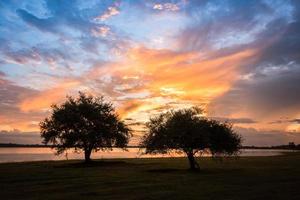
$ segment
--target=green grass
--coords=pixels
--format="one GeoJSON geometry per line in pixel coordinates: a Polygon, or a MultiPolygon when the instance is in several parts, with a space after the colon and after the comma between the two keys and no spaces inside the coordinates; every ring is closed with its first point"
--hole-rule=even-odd
{"type": "Polygon", "coordinates": [[[110,199],[140,199],[144,200],[149,199],[158,199],[162,200],[173,199],[182,199],[186,200],[191,199],[228,199],[232,200],[237,199],[268,199],[272,200],[279,199],[300,199],[300,154],[295,153],[282,156],[270,157],[253,157],[234,159],[227,159],[222,162],[212,160],[211,158],[203,158],[198,160],[203,169],[199,172],[192,172],[187,169],[187,162],[184,158],[140,159],[124,159],[97,161],[87,166],[78,161],[29,162],[25,163],[20,163],[0,164],[0,199],[69,199],[73,200],[78,199],[99,199],[103,200],[110,199]]]}

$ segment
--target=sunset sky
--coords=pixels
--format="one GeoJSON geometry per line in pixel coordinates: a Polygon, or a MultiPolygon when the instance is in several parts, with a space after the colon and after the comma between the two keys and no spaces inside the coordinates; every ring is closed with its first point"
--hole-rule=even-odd
{"type": "Polygon", "coordinates": [[[65,100],[66,95],[77,95],[79,90],[95,95],[103,95],[114,104],[121,118],[135,128],[134,143],[142,133],[142,124],[151,116],[168,109],[189,107],[195,105],[203,107],[208,117],[233,123],[235,130],[243,136],[245,145],[276,145],[291,142],[300,143],[300,1],[278,0],[246,1],[238,0],[177,0],[159,1],[145,0],[109,1],[101,0],[83,1],[32,0],[0,1],[0,143],[8,142],[19,143],[39,143],[39,122],[49,115],[50,105],[65,100]]]}

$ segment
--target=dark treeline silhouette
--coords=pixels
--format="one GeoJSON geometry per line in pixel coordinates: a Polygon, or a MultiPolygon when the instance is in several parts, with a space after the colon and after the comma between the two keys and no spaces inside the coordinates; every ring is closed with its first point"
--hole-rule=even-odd
{"type": "Polygon", "coordinates": [[[289,144],[285,145],[268,146],[243,146],[242,149],[277,149],[286,150],[284,149],[289,150],[300,150],[300,144],[297,144],[297,145],[293,143],[291,144],[293,144],[292,146],[289,142],[289,144]]]}
{"type": "MultiPolygon", "coordinates": [[[[285,145],[267,146],[256,146],[252,145],[250,146],[241,146],[241,149],[268,149],[285,150],[300,150],[300,144],[295,144],[294,148],[289,145],[285,145]]],[[[57,147],[54,145],[36,144],[30,144],[12,143],[0,143],[0,148],[3,147],[8,147],[6,148],[13,147],[23,147],[32,148],[53,148],[57,147]]],[[[129,145],[125,147],[128,148],[146,148],[138,145],[129,145]]],[[[114,146],[113,148],[119,148],[115,146],[114,146]]]]}
{"type": "Polygon", "coordinates": [[[36,144],[27,144],[11,143],[0,143],[0,147],[39,147],[44,148],[44,147],[48,148],[53,146],[52,145],[48,145],[36,144]]]}

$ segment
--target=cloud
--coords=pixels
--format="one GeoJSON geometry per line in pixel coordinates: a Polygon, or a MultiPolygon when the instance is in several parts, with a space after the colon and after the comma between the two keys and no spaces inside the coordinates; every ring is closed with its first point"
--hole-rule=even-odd
{"type": "Polygon", "coordinates": [[[286,117],[295,118],[299,117],[300,101],[300,88],[298,83],[300,75],[299,44],[300,46],[299,25],[299,18],[295,18],[292,22],[277,21],[282,28],[279,33],[271,27],[275,27],[273,23],[269,24],[270,29],[262,34],[258,35],[258,41],[253,45],[258,46],[265,40],[268,44],[261,49],[258,57],[251,65],[245,66],[241,69],[239,79],[232,86],[230,90],[212,101],[209,106],[210,110],[216,115],[217,113],[222,116],[249,116],[253,118],[264,120],[270,120],[282,117],[286,117]]]}
{"type": "Polygon", "coordinates": [[[41,62],[41,58],[40,56],[35,49],[32,49],[28,50],[21,50],[14,52],[8,51],[4,51],[4,53],[6,57],[6,62],[13,63],[24,64],[33,63],[37,64],[41,62]]]}
{"type": "Polygon", "coordinates": [[[6,131],[2,131],[4,130],[0,131],[0,143],[6,143],[25,144],[41,144],[41,140],[40,135],[38,132],[22,132],[18,130],[6,131]]]}
{"type": "Polygon", "coordinates": [[[38,91],[25,87],[19,86],[12,82],[7,80],[5,75],[2,73],[0,76],[0,115],[0,130],[6,130],[19,129],[32,131],[30,130],[36,130],[37,124],[42,117],[45,116],[45,113],[37,112],[28,113],[24,113],[18,108],[18,104],[23,101],[23,99],[29,98],[34,95],[38,94],[38,91]]]}
{"type": "Polygon", "coordinates": [[[212,119],[220,121],[227,122],[234,124],[253,124],[258,122],[254,120],[249,118],[232,118],[216,117],[209,117],[212,119]]]}
{"type": "Polygon", "coordinates": [[[143,105],[143,102],[139,100],[133,100],[125,102],[124,102],[122,106],[117,110],[119,110],[119,114],[122,116],[126,116],[128,113],[132,113],[133,111],[138,109],[139,108],[143,105]]]}
{"type": "Polygon", "coordinates": [[[262,55],[261,60],[266,61],[272,62],[275,65],[286,64],[290,61],[295,61],[300,62],[300,56],[298,52],[300,51],[300,46],[299,48],[300,41],[300,37],[299,33],[300,29],[300,17],[295,21],[293,22],[288,24],[282,36],[275,42],[274,42],[266,49],[265,50],[262,55]]]}
{"type": "Polygon", "coordinates": [[[105,21],[113,16],[118,15],[120,12],[118,8],[119,7],[113,6],[109,7],[108,7],[106,11],[102,14],[94,18],[94,20],[96,20],[105,21]]]}
{"type": "Polygon", "coordinates": [[[73,52],[69,49],[69,51],[63,51],[63,48],[59,49],[55,48],[50,48],[38,46],[33,47],[29,48],[25,48],[18,50],[13,50],[9,47],[3,50],[2,53],[5,57],[4,58],[5,63],[9,63],[23,65],[37,66],[41,66],[46,64],[48,65],[50,69],[53,68],[57,67],[57,65],[68,68],[68,64],[74,62],[75,62],[76,58],[73,52]]]}
{"type": "Polygon", "coordinates": [[[241,135],[243,139],[243,145],[252,146],[250,145],[261,146],[273,146],[287,144],[290,142],[293,142],[297,144],[300,143],[300,132],[290,132],[275,130],[259,130],[252,128],[251,128],[234,127],[235,131],[241,135]]]}
{"type": "MultiPolygon", "coordinates": [[[[300,72],[299,55],[300,47],[299,30],[300,4],[296,1],[198,1],[194,0],[150,1],[125,1],[114,3],[103,1],[88,2],[83,1],[65,2],[52,0],[36,4],[11,2],[4,5],[1,11],[0,23],[3,27],[0,31],[1,50],[0,55],[1,71],[5,72],[1,77],[0,130],[10,130],[17,128],[23,131],[32,131],[38,129],[37,123],[46,116],[50,105],[61,102],[67,94],[76,95],[79,89],[97,95],[105,95],[109,100],[113,101],[121,116],[131,118],[136,121],[141,122],[147,121],[150,115],[172,108],[180,108],[198,105],[207,108],[209,116],[218,116],[220,120],[227,120],[244,127],[255,127],[258,136],[262,127],[268,131],[275,127],[282,132],[284,137],[289,137],[288,130],[299,130],[297,121],[269,124],[277,119],[286,120],[299,119],[299,83],[300,72]]],[[[280,139],[276,132],[274,137],[280,139]]]]}
{"type": "Polygon", "coordinates": [[[166,3],[162,4],[156,3],[158,4],[154,4],[153,7],[154,10],[161,10],[172,11],[176,11],[180,10],[179,6],[176,4],[170,3],[166,3]]]}
{"type": "Polygon", "coordinates": [[[50,32],[54,32],[54,33],[58,31],[58,22],[57,24],[55,18],[51,17],[49,18],[41,19],[37,17],[23,9],[19,9],[16,11],[19,16],[26,22],[31,25],[37,28],[42,31],[50,32]]]}
{"type": "Polygon", "coordinates": [[[106,26],[99,26],[101,27],[97,27],[91,30],[92,35],[96,37],[106,37],[110,32],[110,28],[106,26]]]}
{"type": "MultiPolygon", "coordinates": [[[[111,31],[111,27],[92,20],[92,16],[83,14],[85,12],[83,8],[81,8],[79,2],[71,3],[73,4],[57,1],[46,1],[45,7],[46,9],[45,13],[41,14],[39,13],[40,17],[37,17],[37,13],[32,14],[27,9],[17,9],[17,13],[20,18],[29,25],[45,33],[51,33],[51,35],[47,35],[43,34],[38,36],[42,38],[47,37],[47,39],[53,37],[54,42],[48,42],[51,44],[46,44],[48,46],[55,44],[55,48],[58,49],[66,48],[72,50],[81,51],[85,54],[98,54],[98,46],[101,46],[102,50],[116,46],[118,42],[121,42],[121,37],[113,38],[110,40],[103,40],[111,31]],[[78,49],[79,46],[83,49],[78,49]]],[[[108,7],[110,12],[102,17],[107,18],[108,14],[115,15],[116,13],[115,7],[108,7]]],[[[44,44],[49,41],[42,40],[44,44]]],[[[100,4],[101,6],[96,7],[95,10],[99,7],[104,7],[100,4]]],[[[72,57],[79,56],[77,55],[72,55],[72,57]]],[[[26,25],[24,28],[29,29],[26,25]]],[[[38,32],[33,34],[38,35],[38,32]]],[[[85,55],[81,55],[82,58],[85,55]]],[[[24,34],[23,30],[21,33],[24,34]]]]}
{"type": "Polygon", "coordinates": [[[186,50],[195,50],[210,51],[220,49],[244,47],[248,45],[252,45],[260,40],[263,34],[270,33],[264,36],[263,42],[258,43],[260,46],[278,34],[276,31],[284,30],[285,26],[294,19],[292,15],[293,7],[288,3],[282,3],[277,6],[273,6],[273,4],[267,1],[246,1],[238,3],[229,1],[216,2],[206,1],[191,1],[186,9],[189,16],[193,23],[186,27],[179,36],[178,44],[181,49],[186,50]]]}
{"type": "Polygon", "coordinates": [[[160,111],[172,107],[183,107],[190,106],[194,104],[199,105],[206,103],[230,88],[231,83],[234,79],[240,65],[244,64],[248,58],[255,56],[256,51],[251,49],[236,53],[223,56],[213,57],[211,60],[209,55],[203,55],[196,52],[189,52],[185,53],[168,50],[149,49],[141,46],[141,47],[130,49],[126,54],[126,59],[119,62],[109,63],[101,63],[92,67],[85,76],[92,84],[88,87],[92,87],[94,91],[100,91],[104,94],[109,96],[116,102],[122,116],[127,117],[141,118],[147,121],[149,114],[158,112],[158,107],[160,111]]]}
{"type": "Polygon", "coordinates": [[[282,119],[270,122],[268,123],[273,124],[278,124],[287,123],[291,123],[300,124],[300,119],[296,118],[297,119],[282,119]]]}
{"type": "Polygon", "coordinates": [[[255,72],[248,79],[237,81],[228,92],[212,101],[210,107],[216,112],[225,115],[229,115],[235,113],[247,113],[254,117],[265,117],[288,116],[294,116],[299,114],[300,104],[300,86],[299,88],[300,67],[299,63],[288,67],[288,65],[275,67],[277,66],[263,68],[257,72],[255,72]]]}
{"type": "Polygon", "coordinates": [[[73,80],[67,81],[69,80],[64,80],[62,83],[58,84],[58,86],[38,92],[38,93],[22,100],[18,105],[21,111],[26,112],[35,111],[48,110],[52,104],[56,103],[61,100],[71,91],[77,86],[81,83],[80,82],[73,80]]]}

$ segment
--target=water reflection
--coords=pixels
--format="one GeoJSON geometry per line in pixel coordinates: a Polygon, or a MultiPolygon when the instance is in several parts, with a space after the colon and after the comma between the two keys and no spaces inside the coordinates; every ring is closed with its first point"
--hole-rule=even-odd
{"type": "MultiPolygon", "coordinates": [[[[74,153],[71,149],[65,154],[59,155],[55,155],[55,151],[49,148],[0,148],[0,163],[9,162],[35,161],[46,160],[56,160],[79,159],[83,159],[83,154],[74,153]]],[[[92,152],[92,159],[111,158],[138,158],[161,157],[178,157],[183,156],[182,154],[172,153],[169,155],[145,155],[137,148],[130,148],[127,152],[117,148],[112,151],[98,152],[92,152]]],[[[255,149],[243,149],[240,156],[275,156],[291,150],[277,150],[255,149]]],[[[203,155],[206,156],[211,156],[209,155],[203,155]]]]}

